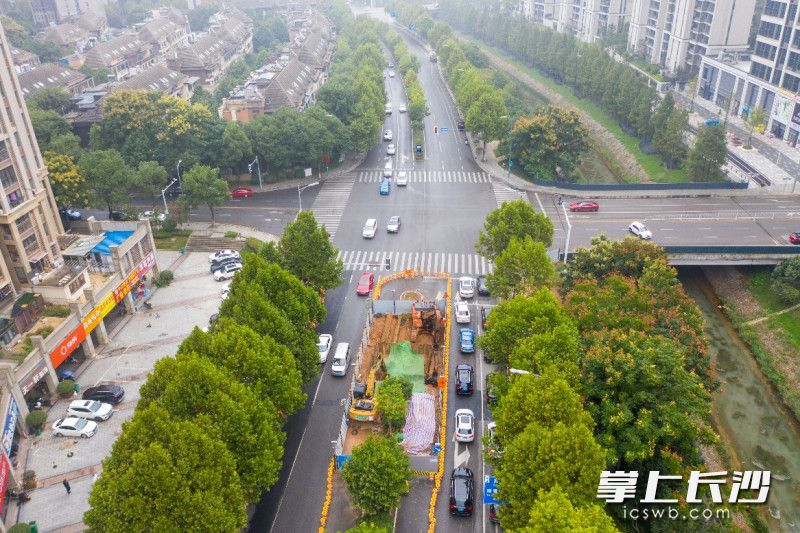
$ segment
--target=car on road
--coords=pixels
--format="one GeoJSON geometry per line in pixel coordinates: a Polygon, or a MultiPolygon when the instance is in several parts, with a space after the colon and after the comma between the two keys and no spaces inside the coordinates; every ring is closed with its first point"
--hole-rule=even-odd
{"type": "Polygon", "coordinates": [[[460,516],[471,516],[473,511],[474,501],[474,477],[472,472],[468,467],[461,466],[454,469],[451,474],[450,484],[449,511],[451,515],[460,516]]]}
{"type": "Polygon", "coordinates": [[[465,122],[462,120],[458,120],[457,123],[457,127],[458,131],[465,131],[465,122]]]}
{"type": "Polygon", "coordinates": [[[392,141],[393,137],[393,134],[391,130],[389,129],[388,129],[384,131],[383,138],[384,141],[392,141]]]}
{"type": "Polygon", "coordinates": [[[398,108],[398,111],[401,113],[405,113],[407,112],[407,108],[405,104],[400,104],[398,108]]]}
{"type": "Polygon", "coordinates": [[[82,216],[81,212],[72,208],[66,207],[60,209],[61,214],[70,220],[74,221],[81,220],[82,216]]]}
{"type": "Polygon", "coordinates": [[[124,390],[121,386],[112,384],[104,384],[86,388],[82,394],[82,399],[87,400],[95,400],[115,405],[120,403],[124,396],[124,390]]]}
{"type": "Polygon", "coordinates": [[[364,227],[362,231],[362,237],[369,239],[374,238],[377,228],[377,220],[373,218],[369,218],[365,223],[364,227]]]}
{"type": "Polygon", "coordinates": [[[385,111],[386,115],[391,115],[392,113],[392,107],[391,103],[387,103],[385,107],[385,111]]]}
{"type": "Polygon", "coordinates": [[[396,154],[396,148],[394,144],[389,144],[386,151],[387,155],[391,156],[396,154]]]}
{"type": "Polygon", "coordinates": [[[213,273],[220,270],[226,266],[230,264],[242,264],[242,260],[240,258],[232,257],[227,258],[212,262],[210,266],[210,272],[213,273]]]}
{"type": "Polygon", "coordinates": [[[388,64],[388,68],[392,69],[393,67],[394,69],[394,63],[390,61],[388,64]]]}
{"type": "Polygon", "coordinates": [[[490,296],[490,292],[487,285],[487,278],[484,274],[477,277],[477,290],[479,296],[490,296]]]}
{"type": "Polygon", "coordinates": [[[346,376],[350,361],[350,348],[349,343],[339,343],[336,347],[331,366],[331,374],[334,376],[346,376]]]}
{"type": "Polygon", "coordinates": [[[489,307],[482,306],[480,309],[481,322],[481,326],[485,331],[486,329],[488,316],[491,311],[491,308],[489,307]]]}
{"type": "Polygon", "coordinates": [[[113,414],[113,407],[109,404],[94,400],[74,400],[69,405],[67,411],[67,416],[82,418],[89,420],[100,421],[108,420],[113,414]]]}
{"type": "Polygon", "coordinates": [[[398,187],[403,186],[407,186],[408,182],[408,176],[407,172],[403,171],[399,171],[396,178],[396,184],[398,187]]]}
{"type": "Polygon", "coordinates": [[[475,353],[475,332],[470,328],[460,328],[459,332],[460,352],[463,353],[475,353]]]}
{"type": "Polygon", "coordinates": [[[325,363],[327,359],[332,343],[333,339],[331,335],[327,334],[320,334],[317,345],[318,350],[320,358],[320,363],[325,363]]]}
{"type": "Polygon", "coordinates": [[[395,76],[395,71],[393,70],[389,70],[388,74],[390,78],[396,77],[395,76]]]}
{"type": "Polygon", "coordinates": [[[462,301],[456,302],[455,309],[456,323],[461,324],[466,324],[470,323],[471,319],[468,303],[462,301]]]}
{"type": "Polygon", "coordinates": [[[221,269],[214,272],[214,277],[215,281],[223,281],[232,279],[234,277],[235,273],[242,269],[242,263],[233,263],[226,265],[221,269]]]}
{"type": "Polygon", "coordinates": [[[232,190],[231,195],[232,198],[247,198],[253,196],[253,189],[249,187],[239,187],[232,190]]]}
{"type": "Polygon", "coordinates": [[[386,228],[388,233],[398,233],[401,225],[400,217],[395,215],[390,218],[387,223],[387,227],[386,228]]]}
{"type": "Polygon", "coordinates": [[[361,275],[357,284],[356,291],[358,295],[367,296],[369,295],[374,285],[374,274],[371,272],[363,272],[361,275]]]}
{"type": "Polygon", "coordinates": [[[474,279],[470,277],[464,276],[459,278],[459,294],[461,298],[468,299],[474,297],[475,293],[476,284],[474,279]]]}
{"type": "Polygon", "coordinates": [[[472,366],[467,364],[459,364],[456,369],[456,394],[459,395],[471,396],[474,388],[474,370],[472,366]]]}
{"type": "Polygon", "coordinates": [[[382,178],[380,183],[379,194],[385,196],[390,194],[391,186],[391,180],[387,178],[382,178]]]}
{"type": "Polygon", "coordinates": [[[632,234],[637,236],[643,240],[648,240],[652,239],[652,233],[640,222],[634,222],[630,224],[628,229],[632,234]]]}
{"type": "Polygon", "coordinates": [[[796,232],[789,234],[789,235],[788,239],[791,244],[800,244],[800,232],[796,232]]]}
{"type": "Polygon", "coordinates": [[[140,220],[148,220],[152,221],[155,220],[158,222],[164,222],[168,216],[164,213],[158,213],[152,210],[146,210],[140,214],[140,220]]]}
{"type": "Polygon", "coordinates": [[[569,208],[571,212],[597,212],[599,209],[599,203],[592,201],[581,201],[570,204],[569,208]]]}
{"type": "Polygon", "coordinates": [[[96,433],[97,427],[96,422],[77,417],[67,417],[56,420],[52,427],[54,436],[61,436],[87,438],[91,437],[96,433]]]}
{"type": "Polygon", "coordinates": [[[495,405],[498,399],[497,391],[497,387],[492,384],[494,374],[496,373],[491,372],[487,374],[485,380],[486,380],[485,393],[486,397],[486,401],[488,405],[495,405]]]}
{"type": "Polygon", "coordinates": [[[456,426],[455,437],[456,441],[461,442],[473,442],[475,438],[475,433],[474,422],[475,418],[473,412],[469,409],[458,409],[455,414],[455,428],[456,426]]]}
{"type": "Polygon", "coordinates": [[[240,259],[241,257],[239,252],[231,249],[221,250],[222,251],[215,252],[209,255],[209,263],[213,263],[213,262],[228,258],[233,257],[240,259]]]}

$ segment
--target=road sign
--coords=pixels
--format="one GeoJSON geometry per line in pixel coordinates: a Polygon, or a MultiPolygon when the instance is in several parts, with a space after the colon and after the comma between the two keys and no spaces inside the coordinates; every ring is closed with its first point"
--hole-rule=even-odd
{"type": "Polygon", "coordinates": [[[706,126],[719,126],[719,120],[706,120],[705,123],[706,126]]]}
{"type": "Polygon", "coordinates": [[[449,128],[447,127],[441,127],[440,129],[442,133],[445,133],[449,131],[449,128]]]}
{"type": "Polygon", "coordinates": [[[498,489],[497,484],[497,479],[493,476],[488,475],[484,476],[483,497],[483,504],[494,504],[499,505],[501,502],[495,499],[495,495],[498,489]]]}

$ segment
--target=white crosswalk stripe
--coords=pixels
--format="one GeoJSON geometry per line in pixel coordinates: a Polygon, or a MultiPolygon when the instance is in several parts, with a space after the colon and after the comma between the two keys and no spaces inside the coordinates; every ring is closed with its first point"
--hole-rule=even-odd
{"type": "Polygon", "coordinates": [[[322,186],[317,196],[311,209],[315,216],[318,223],[325,226],[330,235],[331,241],[334,238],[343,213],[348,202],[356,177],[354,174],[346,174],[335,180],[325,182],[322,186]]]}
{"type": "MultiPolygon", "coordinates": [[[[406,171],[409,179],[409,183],[489,183],[489,177],[485,172],[453,171],[436,171],[420,170],[418,171],[406,171]]],[[[358,182],[363,183],[379,183],[384,173],[378,169],[374,171],[362,171],[358,172],[358,182]]]]}
{"type": "Polygon", "coordinates": [[[522,199],[527,202],[527,195],[523,192],[512,189],[505,185],[496,181],[495,180],[492,184],[498,207],[501,207],[503,203],[522,199]]]}
{"type": "Polygon", "coordinates": [[[493,264],[478,254],[466,254],[427,252],[406,252],[347,250],[340,250],[338,256],[343,262],[345,270],[371,270],[375,271],[384,270],[386,257],[391,260],[389,271],[394,272],[410,269],[434,272],[445,272],[455,275],[485,275],[493,272],[493,264]]]}

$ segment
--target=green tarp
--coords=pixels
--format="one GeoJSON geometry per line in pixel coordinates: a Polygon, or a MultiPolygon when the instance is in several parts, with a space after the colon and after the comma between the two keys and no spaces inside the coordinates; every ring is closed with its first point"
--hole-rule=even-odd
{"type": "Polygon", "coordinates": [[[423,356],[413,352],[411,344],[408,340],[404,342],[393,344],[390,349],[389,355],[385,362],[386,370],[389,376],[403,377],[413,385],[413,392],[418,393],[425,393],[425,364],[423,356]]]}

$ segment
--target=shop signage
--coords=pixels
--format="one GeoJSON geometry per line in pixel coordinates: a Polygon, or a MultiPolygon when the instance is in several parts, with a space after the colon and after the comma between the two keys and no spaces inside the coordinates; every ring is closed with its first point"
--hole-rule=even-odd
{"type": "Polygon", "coordinates": [[[50,357],[54,368],[56,368],[67,359],[72,352],[86,339],[86,334],[83,325],[81,324],[68,336],[60,343],[56,349],[52,351],[50,357]]]}
{"type": "Polygon", "coordinates": [[[10,465],[7,456],[4,454],[0,454],[0,509],[3,509],[5,496],[7,491],[8,485],[8,481],[10,470],[10,465]]]}
{"type": "Polygon", "coordinates": [[[13,395],[10,400],[9,407],[5,419],[4,427],[2,435],[2,444],[6,454],[10,456],[17,422],[19,416],[19,409],[15,399],[14,399],[13,395]]]}
{"type": "Polygon", "coordinates": [[[792,117],[792,123],[797,125],[800,126],[800,103],[796,103],[794,107],[794,111],[792,117]]]}
{"type": "Polygon", "coordinates": [[[37,363],[33,370],[32,370],[20,381],[20,388],[24,396],[31,391],[36,384],[47,374],[48,370],[45,361],[40,359],[37,363]]]}
{"type": "Polygon", "coordinates": [[[88,335],[100,322],[116,305],[116,301],[113,293],[109,293],[94,309],[81,321],[86,335],[88,335]]]}

